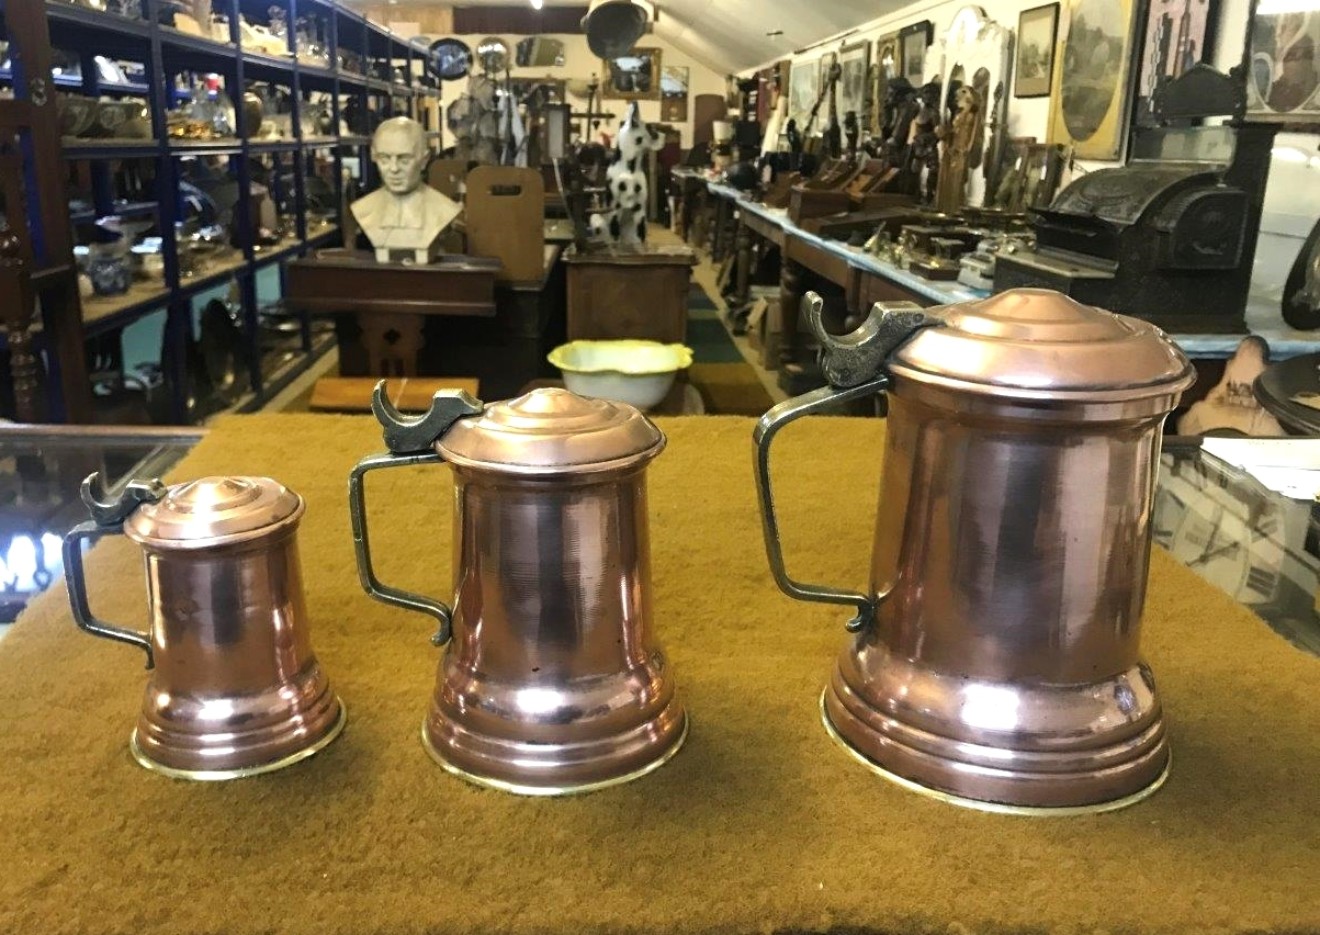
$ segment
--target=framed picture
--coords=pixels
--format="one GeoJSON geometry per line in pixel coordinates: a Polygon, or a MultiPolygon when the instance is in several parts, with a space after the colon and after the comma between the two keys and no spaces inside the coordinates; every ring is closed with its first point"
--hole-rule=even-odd
{"type": "Polygon", "coordinates": [[[1277,12],[1257,12],[1250,26],[1250,67],[1247,85],[1247,117],[1251,119],[1302,125],[1298,128],[1314,130],[1320,120],[1320,73],[1317,69],[1317,54],[1320,50],[1320,0],[1301,0],[1281,6],[1277,12]]]}
{"type": "Polygon", "coordinates": [[[1054,66],[1055,91],[1050,98],[1049,142],[1071,146],[1077,158],[1122,161],[1125,151],[1134,86],[1134,54],[1138,0],[1063,0],[1061,7],[1060,40],[1057,45],[1054,66]]]}
{"type": "Polygon", "coordinates": [[[661,77],[661,51],[656,48],[635,48],[627,54],[604,62],[603,66],[604,78],[602,96],[607,99],[640,100],[656,100],[660,99],[661,77]]]}
{"type": "Polygon", "coordinates": [[[872,101],[869,126],[872,133],[879,133],[883,124],[885,104],[889,82],[902,74],[901,67],[901,56],[899,34],[895,32],[880,37],[876,42],[875,56],[871,70],[873,74],[872,101]]]}
{"type": "Polygon", "coordinates": [[[1051,3],[1046,5],[1023,11],[1019,17],[1017,51],[1013,85],[1015,98],[1029,98],[1047,96],[1051,93],[1059,11],[1059,3],[1051,3]]]}
{"type": "Polygon", "coordinates": [[[901,72],[916,88],[925,83],[925,60],[926,52],[932,41],[933,27],[931,21],[925,20],[903,28],[899,34],[901,57],[901,72]]]}
{"type": "Polygon", "coordinates": [[[790,71],[788,118],[796,121],[798,132],[805,132],[807,121],[818,96],[820,87],[820,62],[795,62],[790,71]]]}
{"type": "Polygon", "coordinates": [[[688,118],[689,83],[689,68],[685,66],[663,66],[661,73],[661,120],[665,122],[685,122],[688,118]]]}
{"type": "Polygon", "coordinates": [[[862,126],[869,123],[867,84],[870,62],[870,41],[842,47],[838,59],[841,70],[838,86],[838,112],[841,121],[848,112],[853,112],[862,126]]]}
{"type": "Polygon", "coordinates": [[[1144,30],[1144,43],[1138,82],[1139,115],[1149,115],[1152,95],[1160,85],[1179,76],[1196,64],[1204,60],[1214,41],[1213,28],[1216,18],[1216,0],[1150,0],[1144,30]]]}

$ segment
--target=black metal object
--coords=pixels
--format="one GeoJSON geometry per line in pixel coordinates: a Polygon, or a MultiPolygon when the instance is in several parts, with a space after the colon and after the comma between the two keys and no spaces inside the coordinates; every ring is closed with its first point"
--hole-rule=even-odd
{"type": "Polygon", "coordinates": [[[1068,186],[1049,207],[1032,212],[1038,247],[999,258],[996,265],[995,290],[1036,285],[1056,289],[1084,302],[1149,321],[1179,333],[1246,331],[1244,315],[1276,127],[1240,123],[1245,94],[1238,76],[1227,76],[1199,65],[1158,89],[1154,111],[1166,124],[1187,123],[1206,116],[1229,115],[1235,119],[1228,127],[1158,128],[1135,131],[1146,152],[1174,151],[1205,134],[1232,134],[1232,154],[1222,160],[1167,157],[1134,161],[1126,166],[1090,172],[1068,186]]]}

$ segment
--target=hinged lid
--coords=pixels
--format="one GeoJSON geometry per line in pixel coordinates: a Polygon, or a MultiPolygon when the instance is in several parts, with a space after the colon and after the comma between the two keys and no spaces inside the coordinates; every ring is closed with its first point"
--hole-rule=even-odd
{"type": "Polygon", "coordinates": [[[887,369],[893,374],[921,382],[957,385],[991,395],[1035,399],[1118,401],[1156,396],[1186,389],[1194,381],[1194,372],[1186,356],[1161,330],[1147,322],[1084,305],[1055,291],[1040,289],[1015,289],[978,301],[926,310],[940,325],[919,330],[890,356],[887,369]]]}
{"type": "Polygon", "coordinates": [[[480,416],[461,418],[436,441],[436,450],[446,459],[458,464],[522,474],[588,473],[592,471],[627,466],[628,462],[647,460],[662,451],[666,438],[647,418],[631,405],[583,397],[561,388],[541,388],[511,400],[489,405],[480,416]]]}
{"type": "Polygon", "coordinates": [[[157,501],[143,504],[128,517],[124,524],[125,534],[136,541],[165,548],[187,549],[212,547],[258,537],[300,518],[305,506],[301,497],[271,478],[235,476],[231,477],[211,476],[170,487],[164,497],[157,501]]]}

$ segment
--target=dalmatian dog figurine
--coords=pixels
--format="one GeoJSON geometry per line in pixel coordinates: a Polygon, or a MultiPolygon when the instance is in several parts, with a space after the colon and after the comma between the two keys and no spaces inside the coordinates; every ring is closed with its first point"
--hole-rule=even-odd
{"type": "Polygon", "coordinates": [[[607,209],[591,216],[590,224],[593,237],[608,243],[639,244],[646,240],[646,208],[648,201],[648,186],[644,156],[660,147],[661,135],[642,121],[638,105],[634,101],[619,129],[614,153],[606,173],[607,209]]]}

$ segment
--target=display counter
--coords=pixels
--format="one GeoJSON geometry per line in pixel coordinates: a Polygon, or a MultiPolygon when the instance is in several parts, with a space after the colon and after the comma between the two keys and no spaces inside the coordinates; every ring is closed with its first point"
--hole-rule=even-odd
{"type": "MultiPolygon", "coordinates": [[[[1317,778],[1320,774],[1320,661],[1270,630],[1257,616],[1155,549],[1142,646],[1159,683],[1174,757],[1171,778],[1153,797],[1124,811],[1081,817],[1024,818],[965,810],[906,791],[870,773],[836,746],[820,725],[819,692],[846,637],[844,609],[796,604],[777,591],[767,567],[750,463],[753,419],[722,416],[660,420],[670,444],[649,469],[655,620],[693,724],[686,746],[662,769],[636,782],[580,797],[534,800],[476,788],[446,774],[425,754],[418,735],[439,657],[425,620],[367,599],[358,585],[344,486],[353,463],[384,446],[370,417],[278,415],[224,418],[171,473],[173,481],[219,473],[270,474],[307,498],[299,542],[315,648],[349,714],[346,733],[315,757],[277,773],[224,783],[187,783],[146,772],[131,761],[127,744],[146,678],[138,652],[78,632],[60,587],[39,598],[0,644],[0,827],[5,828],[6,872],[0,875],[0,930],[29,933],[442,933],[841,932],[1313,931],[1320,928],[1317,778]]],[[[884,421],[817,417],[785,431],[772,464],[790,565],[803,579],[861,585],[872,539],[884,421]]],[[[430,466],[385,472],[371,478],[372,549],[382,580],[443,597],[449,589],[452,494],[447,468],[430,466]]],[[[140,626],[146,605],[141,552],[122,537],[109,537],[86,558],[93,613],[116,623],[140,626]]]]}
{"type": "MultiPolygon", "coordinates": [[[[707,182],[710,193],[736,205],[753,232],[783,247],[788,243],[789,259],[829,279],[850,292],[850,307],[870,304],[860,294],[856,276],[863,275],[877,277],[893,285],[911,300],[926,304],[945,304],[985,297],[990,293],[954,283],[929,280],[840,241],[826,239],[797,227],[789,218],[786,210],[771,208],[748,199],[736,189],[716,182],[707,182]]],[[[1253,284],[1246,311],[1247,325],[1251,332],[1267,339],[1274,360],[1320,351],[1320,332],[1299,331],[1288,326],[1283,320],[1278,297],[1253,284]]],[[[1226,359],[1232,356],[1243,336],[1230,334],[1173,334],[1173,338],[1189,357],[1200,359],[1226,359]]]]}

